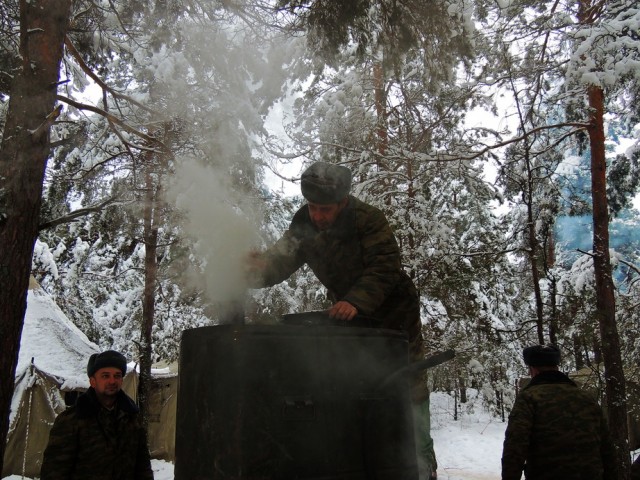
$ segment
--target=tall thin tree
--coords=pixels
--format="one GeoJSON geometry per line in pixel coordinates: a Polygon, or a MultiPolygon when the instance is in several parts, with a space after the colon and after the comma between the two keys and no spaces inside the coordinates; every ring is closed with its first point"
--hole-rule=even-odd
{"type": "MultiPolygon", "coordinates": [[[[630,458],[628,452],[628,436],[625,379],[620,350],[620,340],[616,323],[615,295],[609,247],[609,211],[607,195],[604,117],[605,105],[604,90],[602,86],[592,84],[587,87],[587,92],[589,111],[589,125],[588,130],[591,160],[591,178],[593,221],[593,258],[596,293],[596,315],[599,324],[602,346],[608,414],[620,467],[619,479],[629,479],[630,458]]],[[[578,16],[581,23],[588,24],[596,21],[602,11],[605,2],[596,0],[580,0],[578,16]]]]}

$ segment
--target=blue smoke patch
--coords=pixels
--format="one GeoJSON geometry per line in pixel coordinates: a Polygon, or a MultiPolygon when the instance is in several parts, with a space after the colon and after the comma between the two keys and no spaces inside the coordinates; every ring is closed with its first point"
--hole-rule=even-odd
{"type": "MultiPolygon", "coordinates": [[[[583,215],[579,216],[565,216],[557,218],[555,231],[557,244],[562,246],[563,250],[567,253],[563,267],[568,267],[582,254],[578,250],[589,253],[593,248],[593,220],[591,215],[583,215]]],[[[640,251],[640,222],[636,212],[632,210],[624,213],[610,222],[609,228],[610,238],[610,247],[621,254],[630,262],[636,262],[640,251]]],[[[619,264],[614,270],[613,275],[616,282],[622,282],[625,278],[637,275],[624,264],[619,264]]]]}

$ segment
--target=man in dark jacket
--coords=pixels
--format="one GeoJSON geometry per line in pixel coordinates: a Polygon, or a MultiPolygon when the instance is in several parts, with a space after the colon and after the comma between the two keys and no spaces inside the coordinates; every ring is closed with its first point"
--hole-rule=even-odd
{"type": "MultiPolygon", "coordinates": [[[[308,265],[327,290],[333,304],[328,311],[330,317],[347,322],[359,314],[378,319],[381,327],[404,331],[408,335],[411,361],[423,360],[424,356],[421,328],[419,296],[413,283],[402,267],[399,246],[385,216],[378,208],[367,204],[350,195],[351,173],[347,167],[317,161],[304,171],[301,178],[301,191],[307,202],[294,216],[287,231],[267,252],[251,254],[248,264],[254,287],[260,288],[277,284],[287,279],[304,264],[308,265]]],[[[419,441],[419,448],[433,479],[437,466],[429,430],[428,390],[424,381],[416,382],[414,401],[421,414],[424,426],[419,441]]]]}
{"type": "Polygon", "coordinates": [[[502,461],[502,480],[519,480],[524,470],[526,480],[589,480],[616,479],[618,471],[613,446],[606,421],[599,404],[558,369],[561,357],[559,349],[552,345],[537,345],[523,349],[523,357],[532,378],[530,382],[518,395],[510,415],[504,441],[502,461]]]}
{"type": "Polygon", "coordinates": [[[84,394],[80,395],[75,405],[58,415],[51,430],[41,469],[41,480],[149,480],[153,479],[146,434],[138,416],[139,410],[135,404],[121,389],[127,366],[125,357],[114,350],[91,355],[87,365],[90,387],[84,394]]]}

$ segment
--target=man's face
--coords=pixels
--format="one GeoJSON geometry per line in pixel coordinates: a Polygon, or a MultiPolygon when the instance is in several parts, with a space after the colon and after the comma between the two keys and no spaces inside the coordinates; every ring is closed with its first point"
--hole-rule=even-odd
{"type": "Polygon", "coordinates": [[[94,389],[98,398],[100,399],[107,398],[114,398],[121,389],[123,381],[123,375],[120,369],[112,367],[107,367],[97,370],[93,376],[89,378],[90,384],[94,389]]]}
{"type": "Polygon", "coordinates": [[[329,229],[335,222],[338,216],[347,204],[348,200],[346,197],[340,203],[326,204],[319,204],[308,202],[308,205],[310,217],[314,225],[321,231],[329,229]]]}

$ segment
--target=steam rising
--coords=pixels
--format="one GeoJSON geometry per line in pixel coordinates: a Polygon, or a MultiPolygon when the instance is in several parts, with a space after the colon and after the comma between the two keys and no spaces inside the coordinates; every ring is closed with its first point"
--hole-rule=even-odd
{"type": "Polygon", "coordinates": [[[226,174],[199,163],[194,159],[183,159],[179,164],[172,184],[169,188],[167,197],[185,216],[183,224],[186,234],[194,240],[194,248],[192,254],[193,272],[189,272],[189,281],[195,282],[195,286],[204,291],[208,301],[221,304],[220,308],[232,308],[243,301],[247,285],[244,274],[244,257],[258,242],[258,231],[255,221],[248,216],[253,210],[245,199],[234,190],[228,181],[226,174]]]}

